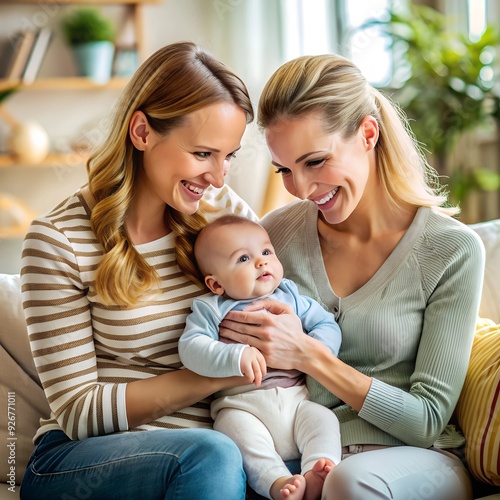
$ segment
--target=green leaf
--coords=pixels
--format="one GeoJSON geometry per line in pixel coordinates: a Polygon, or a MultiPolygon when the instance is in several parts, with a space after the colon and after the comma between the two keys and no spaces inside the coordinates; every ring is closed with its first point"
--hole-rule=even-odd
{"type": "Polygon", "coordinates": [[[9,88],[8,89],[0,90],[0,103],[1,103],[5,100],[11,95],[17,91],[19,89],[15,86],[9,88]]]}
{"type": "MultiPolygon", "coordinates": [[[[447,17],[440,12],[428,6],[411,4],[407,9],[392,10],[386,20],[373,20],[360,27],[376,26],[392,38],[397,76],[400,80],[388,91],[410,119],[410,125],[417,139],[437,158],[445,158],[452,151],[463,132],[481,127],[489,118],[500,119],[500,97],[498,89],[494,84],[495,51],[494,46],[500,43],[499,30],[489,25],[479,40],[472,41],[462,33],[454,29],[447,17]]],[[[437,170],[445,170],[445,165],[440,165],[437,170]]]]}
{"type": "Polygon", "coordinates": [[[71,11],[63,20],[61,25],[66,41],[72,46],[88,42],[107,41],[114,41],[115,35],[115,30],[111,21],[102,15],[99,10],[92,8],[82,8],[71,11]]]}

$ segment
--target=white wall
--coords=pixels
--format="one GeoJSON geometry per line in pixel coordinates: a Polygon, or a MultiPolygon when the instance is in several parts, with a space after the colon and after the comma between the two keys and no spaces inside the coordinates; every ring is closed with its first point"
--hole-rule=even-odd
{"type": "MultiPolygon", "coordinates": [[[[46,90],[42,91],[26,90],[12,95],[4,104],[5,108],[20,121],[35,120],[45,128],[51,137],[53,148],[64,149],[89,137],[93,139],[99,136],[119,91],[113,90],[46,90]]],[[[244,9],[255,4],[255,0],[163,0],[158,4],[144,5],[146,48],[148,55],[167,43],[182,40],[191,40],[207,48],[237,71],[236,67],[224,59],[235,52],[233,47],[225,46],[220,33],[231,28],[231,14],[246,15],[244,9]]],[[[0,192],[13,194],[22,198],[30,210],[37,214],[47,211],[86,182],[85,168],[60,166],[41,168],[16,167],[5,169],[0,168],[0,192]]],[[[6,36],[27,25],[51,25],[55,34],[40,71],[40,77],[75,75],[76,70],[71,52],[64,42],[59,30],[60,19],[67,10],[74,7],[53,2],[48,4],[30,5],[10,3],[0,5],[0,34],[6,36]]],[[[233,165],[228,183],[258,211],[260,207],[267,180],[268,170],[267,151],[259,133],[253,127],[245,135],[242,152],[233,165]]],[[[0,239],[0,272],[19,272],[21,239],[0,239]]],[[[119,22],[124,12],[123,8],[115,6],[104,6],[103,12],[119,22]]],[[[5,149],[5,141],[10,129],[0,121],[0,148],[5,149]]],[[[255,83],[253,73],[242,77],[252,79],[252,97],[256,102],[259,85],[255,83]]],[[[259,22],[249,18],[246,28],[247,36],[251,36],[259,22]]],[[[247,39],[247,46],[243,42],[240,48],[253,47],[251,40],[247,39]]],[[[240,58],[245,59],[245,54],[241,53],[240,58]]]]}

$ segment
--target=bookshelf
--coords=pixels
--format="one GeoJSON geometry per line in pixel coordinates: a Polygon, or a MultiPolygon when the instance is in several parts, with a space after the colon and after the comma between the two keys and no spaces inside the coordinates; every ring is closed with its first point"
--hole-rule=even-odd
{"type": "MultiPolygon", "coordinates": [[[[20,184],[15,184],[17,178],[24,186],[26,182],[39,183],[43,177],[43,183],[52,183],[55,190],[60,189],[61,178],[54,181],[54,172],[60,172],[60,177],[75,179],[84,176],[87,155],[76,152],[63,153],[51,152],[39,165],[27,165],[19,163],[13,155],[0,153],[0,191],[8,195],[16,195],[20,201],[29,201],[32,194],[26,194],[20,184]]],[[[46,72],[44,78],[36,78],[29,84],[18,79],[8,80],[0,78],[0,92],[16,87],[15,95],[26,93],[26,99],[37,100],[37,92],[43,92],[44,99],[47,99],[47,93],[54,102],[60,101],[65,96],[80,92],[82,96],[93,101],[105,91],[118,91],[124,88],[128,81],[128,77],[113,77],[104,84],[99,84],[88,78],[73,76],[58,77],[46,72]]],[[[121,14],[115,19],[119,22],[118,31],[124,23],[132,30],[139,63],[146,58],[145,36],[143,6],[147,4],[158,4],[161,0],[57,0],[57,6],[61,13],[67,8],[78,5],[82,6],[118,6],[114,11],[121,14]]],[[[0,17],[2,7],[8,7],[11,11],[17,7],[26,9],[30,5],[37,7],[54,5],[53,0],[0,0],[0,17]]],[[[28,227],[0,227],[0,240],[22,239],[28,227]]],[[[54,48],[49,45],[48,53],[54,48]]]]}
{"type": "MultiPolygon", "coordinates": [[[[157,4],[161,0],[57,0],[57,4],[61,7],[75,5],[87,6],[110,5],[118,5],[123,6],[126,10],[125,21],[129,19],[131,20],[135,38],[135,47],[139,61],[143,61],[146,57],[144,19],[142,6],[146,4],[157,4]]],[[[70,78],[50,79],[45,83],[41,83],[35,80],[34,84],[36,88],[49,88],[49,85],[55,85],[57,89],[62,89],[66,88],[74,89],[76,80],[70,76],[70,78]]],[[[50,0],[45,2],[42,0],[0,0],[0,6],[5,5],[17,5],[21,4],[30,5],[36,5],[51,4],[50,0]]],[[[19,82],[13,81],[8,81],[0,78],[0,90],[19,82]]],[[[22,90],[29,85],[21,85],[22,90]]],[[[123,83],[117,83],[118,87],[123,83]]]]}

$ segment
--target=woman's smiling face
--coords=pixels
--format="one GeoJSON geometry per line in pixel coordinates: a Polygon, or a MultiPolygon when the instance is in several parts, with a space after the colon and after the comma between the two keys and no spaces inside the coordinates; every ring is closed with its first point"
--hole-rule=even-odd
{"type": "Polygon", "coordinates": [[[188,114],[184,124],[174,129],[163,137],[150,129],[144,140],[144,146],[139,146],[143,153],[143,163],[139,174],[138,187],[148,198],[150,203],[166,204],[178,211],[188,215],[196,212],[205,190],[210,186],[222,187],[224,183],[224,176],[229,169],[231,160],[240,146],[240,142],[246,126],[246,114],[239,106],[225,102],[220,102],[188,114]]]}
{"type": "Polygon", "coordinates": [[[371,117],[366,117],[355,135],[345,140],[340,133],[329,133],[325,131],[325,124],[319,114],[308,114],[301,117],[291,119],[282,118],[266,128],[266,139],[276,171],[281,174],[285,188],[293,195],[301,199],[308,199],[314,202],[327,222],[334,224],[344,221],[357,207],[365,191],[370,175],[370,157],[369,152],[373,150],[378,130],[371,117]]]}

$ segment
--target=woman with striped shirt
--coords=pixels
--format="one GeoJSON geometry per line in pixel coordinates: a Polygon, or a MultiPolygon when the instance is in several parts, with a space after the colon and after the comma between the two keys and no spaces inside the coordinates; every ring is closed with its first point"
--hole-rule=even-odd
{"type": "Polygon", "coordinates": [[[460,439],[439,439],[452,415],[466,375],[478,311],[484,268],[484,250],[477,234],[452,217],[458,210],[441,208],[446,199],[404,121],[388,99],[370,85],[351,61],[335,55],[300,57],[281,66],[265,86],[259,102],[258,122],[265,132],[274,165],[287,190],[300,200],[266,216],[261,223],[267,230],[287,277],[297,283],[300,292],[314,299],[335,314],[344,338],[337,358],[316,340],[302,334],[301,323],[290,308],[267,299],[249,306],[246,311],[228,313],[221,335],[261,350],[269,367],[300,370],[308,375],[311,399],[332,409],[339,419],[344,458],[326,477],[322,498],[328,500],[414,499],[463,500],[471,498],[471,484],[465,467],[457,456],[437,449],[460,444],[460,439]]]}
{"type": "Polygon", "coordinates": [[[242,384],[241,376],[230,379],[207,379],[181,367],[176,347],[193,299],[204,293],[190,278],[191,263],[186,261],[193,236],[211,218],[229,212],[255,218],[249,207],[224,184],[224,177],[238,148],[247,123],[253,119],[252,106],[244,83],[220,62],[190,42],[172,44],[157,51],[140,67],[123,92],[107,137],[87,162],[89,183],[45,215],[34,221],[24,241],[22,259],[22,294],[32,354],[52,413],[44,418],[34,439],[35,447],[20,489],[22,499],[86,498],[125,499],[236,499],[244,497],[245,479],[239,451],[231,440],[211,429],[208,397],[216,391],[242,384]]]}

